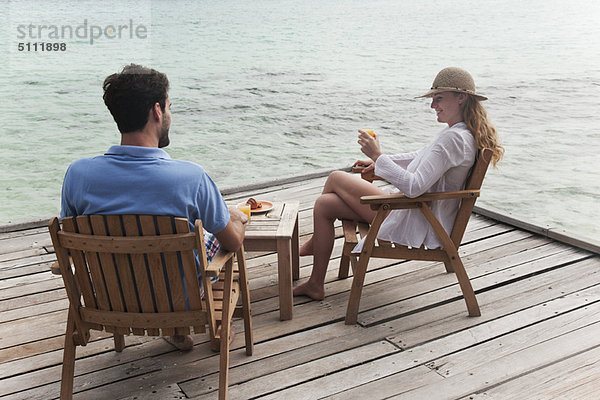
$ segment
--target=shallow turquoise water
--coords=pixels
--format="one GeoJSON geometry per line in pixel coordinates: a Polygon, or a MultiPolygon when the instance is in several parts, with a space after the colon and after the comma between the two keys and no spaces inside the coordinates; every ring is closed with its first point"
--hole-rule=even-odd
{"type": "Polygon", "coordinates": [[[118,130],[101,100],[103,79],[131,61],[164,71],[170,77],[173,108],[170,155],[201,163],[221,188],[347,165],[362,156],[356,143],[356,128],[374,127],[386,152],[410,151],[423,145],[441,129],[426,100],[412,98],[427,89],[439,69],[454,64],[472,71],[479,89],[491,99],[485,105],[506,146],[506,156],[498,171],[489,172],[480,203],[542,225],[556,226],[600,240],[599,128],[598,97],[600,86],[600,3],[593,1],[474,2],[463,0],[442,3],[430,1],[219,1],[145,1],[121,2],[69,1],[54,2],[30,1],[0,2],[0,13],[9,17],[0,30],[5,45],[0,48],[0,96],[5,100],[0,115],[0,192],[2,196],[0,223],[58,214],[61,179],[71,160],[101,153],[119,140],[118,130]],[[19,36],[19,26],[51,26],[81,26],[87,20],[87,26],[144,25],[147,37],[99,38],[91,45],[89,37],[46,41],[67,43],[66,52],[18,52],[18,43],[40,40],[19,36]],[[260,174],[251,172],[257,164],[262,167],[260,174]]]}

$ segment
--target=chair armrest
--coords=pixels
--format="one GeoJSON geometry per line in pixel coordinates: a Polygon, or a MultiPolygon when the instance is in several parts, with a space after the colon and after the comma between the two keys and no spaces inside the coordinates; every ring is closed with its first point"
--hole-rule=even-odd
{"type": "Polygon", "coordinates": [[[435,201],[436,200],[458,199],[465,198],[475,198],[480,196],[480,190],[460,190],[462,191],[438,192],[426,193],[420,196],[414,198],[410,198],[400,193],[396,194],[369,196],[362,196],[360,200],[361,204],[369,204],[372,209],[377,209],[380,205],[385,204],[403,206],[407,208],[417,207],[418,203],[435,201]]]}
{"type": "Polygon", "coordinates": [[[206,272],[209,277],[218,277],[221,271],[228,261],[233,257],[235,253],[221,249],[220,249],[208,265],[206,269],[206,272]]]}

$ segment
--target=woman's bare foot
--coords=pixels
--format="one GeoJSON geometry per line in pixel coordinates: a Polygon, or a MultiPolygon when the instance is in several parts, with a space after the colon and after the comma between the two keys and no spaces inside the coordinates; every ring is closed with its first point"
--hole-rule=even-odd
{"type": "Polygon", "coordinates": [[[299,251],[299,255],[302,256],[307,256],[314,255],[313,248],[313,239],[312,237],[300,247],[299,251]]]}
{"type": "Polygon", "coordinates": [[[293,296],[306,296],[314,300],[323,300],[325,296],[324,286],[321,284],[314,284],[310,281],[308,281],[298,286],[293,289],[293,296]]]}

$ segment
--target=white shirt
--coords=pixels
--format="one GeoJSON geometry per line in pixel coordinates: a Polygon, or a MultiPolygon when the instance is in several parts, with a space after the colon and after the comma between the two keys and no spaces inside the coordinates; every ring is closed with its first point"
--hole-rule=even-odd
{"type": "MultiPolygon", "coordinates": [[[[393,155],[380,155],[375,164],[375,174],[394,185],[398,190],[408,197],[413,198],[427,192],[442,192],[462,190],[470,170],[474,162],[477,150],[475,139],[463,121],[441,131],[435,139],[424,148],[416,152],[393,155]]],[[[435,232],[419,209],[408,209],[404,210],[392,210],[382,224],[378,236],[381,239],[417,248],[423,245],[431,249],[442,247],[441,242],[435,232]]],[[[460,199],[433,201],[431,209],[446,231],[450,235],[460,204],[460,199]]],[[[364,237],[352,252],[361,252],[364,237]]]]}

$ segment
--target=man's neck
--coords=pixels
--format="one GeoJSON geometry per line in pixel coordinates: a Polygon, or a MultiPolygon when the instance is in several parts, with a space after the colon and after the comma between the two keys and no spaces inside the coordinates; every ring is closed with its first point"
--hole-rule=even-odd
{"type": "Polygon", "coordinates": [[[158,140],[155,135],[150,134],[144,130],[132,132],[126,133],[122,133],[121,138],[121,145],[137,146],[144,147],[158,147],[158,140]]]}

